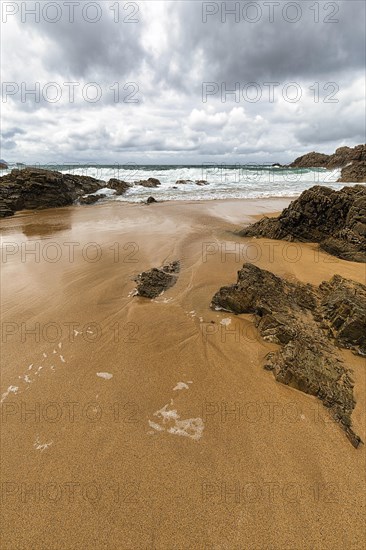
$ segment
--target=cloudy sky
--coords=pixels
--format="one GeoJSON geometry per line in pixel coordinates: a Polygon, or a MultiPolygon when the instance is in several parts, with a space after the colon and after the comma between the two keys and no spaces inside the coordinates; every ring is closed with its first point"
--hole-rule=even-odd
{"type": "Polygon", "coordinates": [[[10,1],[1,2],[2,29],[1,48],[2,73],[1,124],[2,143],[0,156],[8,161],[49,163],[76,162],[114,163],[137,162],[143,163],[260,162],[286,162],[309,150],[329,152],[342,145],[354,145],[365,142],[365,4],[362,0],[322,1],[201,2],[196,0],[134,1],[10,1]]]}

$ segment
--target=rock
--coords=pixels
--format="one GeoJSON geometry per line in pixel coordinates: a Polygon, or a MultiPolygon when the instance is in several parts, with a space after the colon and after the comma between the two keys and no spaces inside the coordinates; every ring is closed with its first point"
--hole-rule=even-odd
{"type": "Polygon", "coordinates": [[[353,148],[347,147],[341,147],[336,150],[334,154],[329,156],[329,159],[327,165],[327,169],[332,169],[345,166],[350,163],[364,161],[366,161],[366,145],[359,145],[353,148]]]}
{"type": "Polygon", "coordinates": [[[366,262],[366,186],[356,185],[352,187],[345,187],[338,191],[322,186],[315,186],[305,191],[294,201],[276,218],[264,218],[241,231],[240,235],[246,237],[258,236],[291,241],[314,242],[319,243],[321,248],[331,254],[346,260],[358,262],[366,262]]]}
{"type": "Polygon", "coordinates": [[[324,154],[315,152],[311,152],[306,154],[295,159],[289,166],[292,168],[301,168],[326,167],[329,160],[329,155],[324,154]]]}
{"type": "MultiPolygon", "coordinates": [[[[344,304],[349,304],[351,289],[357,287],[357,283],[346,280],[342,283],[342,291],[337,294],[338,279],[333,279],[317,288],[307,284],[290,282],[248,263],[238,273],[237,284],[227,287],[222,287],[213,297],[211,307],[224,309],[236,313],[251,313],[256,315],[256,326],[264,339],[282,346],[278,351],[268,354],[264,367],[268,370],[272,370],[277,381],[314,396],[321,400],[345,431],[352,444],[357,448],[361,442],[361,438],[352,430],[351,415],[355,405],[353,394],[353,385],[349,371],[337,352],[334,342],[330,337],[329,331],[335,336],[340,345],[365,345],[360,340],[359,330],[364,320],[362,313],[354,312],[351,305],[347,310],[344,304]],[[354,318],[357,325],[351,324],[354,318]],[[322,328],[324,324],[329,330],[322,328]]],[[[361,294],[366,291],[365,287],[358,290],[361,294]]],[[[352,305],[356,307],[356,297],[352,305]]]]}
{"type": "Polygon", "coordinates": [[[124,181],[113,178],[108,181],[106,188],[107,187],[110,189],[116,190],[116,195],[121,195],[125,193],[126,191],[132,187],[131,184],[128,183],[124,181]]]}
{"type": "Polygon", "coordinates": [[[366,182],[366,161],[358,161],[342,168],[340,177],[337,182],[352,183],[359,183],[366,182]]]}
{"type": "Polygon", "coordinates": [[[173,186],[172,189],[177,189],[177,187],[175,186],[173,186]]]}
{"type": "Polygon", "coordinates": [[[151,196],[149,197],[148,198],[146,202],[148,203],[146,204],[149,204],[159,202],[152,196],[151,196]]]}
{"type": "Polygon", "coordinates": [[[195,181],[196,185],[202,186],[207,185],[208,185],[208,182],[205,180],[197,180],[195,181]]]}
{"type": "Polygon", "coordinates": [[[187,180],[181,179],[176,181],[176,185],[191,184],[194,182],[191,180],[187,180]]]}
{"type": "Polygon", "coordinates": [[[8,164],[2,159],[0,159],[0,168],[1,170],[6,169],[8,168],[8,164]]]}
{"type": "Polygon", "coordinates": [[[319,288],[321,292],[321,315],[325,322],[323,326],[328,327],[330,336],[334,338],[341,347],[351,349],[357,354],[362,356],[366,356],[366,286],[361,284],[344,278],[336,274],[329,282],[323,282],[319,288]]]}
{"type": "Polygon", "coordinates": [[[321,153],[312,152],[297,158],[294,162],[289,165],[293,168],[303,168],[322,167],[329,169],[342,168],[341,177],[337,180],[340,182],[361,183],[366,181],[366,144],[361,144],[353,148],[347,147],[341,147],[336,150],[334,154],[330,155],[326,155],[321,153]]]}
{"type": "Polygon", "coordinates": [[[136,185],[140,185],[147,188],[152,188],[157,187],[161,185],[161,183],[158,179],[154,178],[149,178],[146,180],[141,180],[137,182],[135,182],[136,185]]]}
{"type": "Polygon", "coordinates": [[[270,166],[275,167],[279,167],[277,168],[284,167],[282,164],[278,163],[274,163],[270,166]]]}
{"type": "Polygon", "coordinates": [[[86,194],[94,193],[104,186],[104,182],[95,179],[87,176],[80,176],[68,174],[64,174],[54,171],[28,167],[24,169],[13,169],[11,173],[0,178],[0,216],[10,215],[19,210],[28,209],[40,209],[65,206],[70,205],[76,200],[86,194]]]}
{"type": "Polygon", "coordinates": [[[177,275],[180,270],[180,265],[179,261],[175,261],[160,268],[154,268],[149,271],[140,273],[134,280],[137,282],[137,287],[136,291],[137,295],[151,299],[155,298],[174,285],[177,280],[177,275]]]}
{"type": "Polygon", "coordinates": [[[82,205],[88,205],[93,204],[100,200],[101,199],[105,198],[107,196],[105,194],[101,194],[95,195],[91,194],[82,197],[79,199],[79,203],[82,205]]]}

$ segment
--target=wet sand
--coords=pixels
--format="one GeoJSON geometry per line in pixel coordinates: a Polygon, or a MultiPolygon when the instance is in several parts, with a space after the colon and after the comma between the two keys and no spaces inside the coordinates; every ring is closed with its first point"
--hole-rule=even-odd
{"type": "MultiPolygon", "coordinates": [[[[244,200],[142,205],[113,203],[21,213],[2,222],[2,359],[1,382],[2,406],[2,547],[6,549],[88,550],[92,548],[120,550],[174,549],[231,550],[364,548],[365,480],[365,448],[354,449],[338,425],[333,422],[317,399],[276,382],[272,374],[261,367],[266,354],[277,347],[261,340],[249,315],[235,315],[209,310],[210,300],[219,287],[236,282],[236,271],[248,260],[281,276],[317,284],[336,273],[365,283],[365,266],[340,260],[318,251],[317,245],[239,238],[233,233],[260,215],[280,211],[291,201],[285,200],[244,200]],[[182,267],[177,284],[153,302],[133,295],[133,277],[139,272],[179,259],[182,267]]],[[[345,360],[354,370],[356,407],[352,417],[356,432],[365,440],[365,360],[343,350],[345,360]]]]}

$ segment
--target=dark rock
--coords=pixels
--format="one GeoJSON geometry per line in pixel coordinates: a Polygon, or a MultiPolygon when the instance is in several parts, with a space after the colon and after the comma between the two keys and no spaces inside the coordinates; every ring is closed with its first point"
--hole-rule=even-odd
{"type": "Polygon", "coordinates": [[[191,184],[194,182],[191,180],[187,180],[181,179],[176,181],[176,185],[180,185],[191,184]]]}
{"type": "Polygon", "coordinates": [[[341,147],[336,150],[334,154],[330,155],[326,155],[321,153],[312,152],[297,158],[294,162],[289,165],[293,168],[302,168],[323,167],[327,169],[342,168],[341,177],[337,180],[340,182],[361,183],[366,181],[366,144],[361,144],[353,148],[347,147],[341,147]]]}
{"type": "Polygon", "coordinates": [[[2,159],[0,159],[0,168],[1,170],[6,169],[8,168],[8,164],[2,159]]]}
{"type": "Polygon", "coordinates": [[[154,178],[149,178],[146,180],[141,180],[137,182],[135,182],[136,185],[140,185],[147,188],[153,188],[157,187],[161,185],[161,183],[158,179],[154,178]]]}
{"type": "Polygon", "coordinates": [[[213,298],[211,307],[224,309],[236,313],[251,313],[256,315],[256,325],[264,340],[281,345],[280,350],[269,354],[266,359],[265,368],[274,372],[276,380],[304,392],[318,397],[341,425],[352,444],[357,448],[362,439],[351,428],[351,415],[355,405],[353,394],[353,385],[349,370],[338,355],[333,339],[333,335],[340,345],[348,347],[363,347],[365,343],[365,331],[362,338],[360,333],[365,321],[365,305],[358,311],[357,306],[360,296],[364,299],[366,288],[352,281],[334,278],[328,283],[324,283],[318,288],[308,284],[289,282],[251,264],[245,264],[238,274],[237,284],[227,287],[222,287],[213,298]]]}
{"type": "Polygon", "coordinates": [[[366,161],[362,160],[364,161],[355,162],[341,169],[341,176],[338,180],[339,182],[358,183],[366,182],[366,161]]]}
{"type": "Polygon", "coordinates": [[[152,196],[151,196],[149,197],[148,198],[146,202],[148,203],[146,204],[149,204],[159,202],[152,196]]]}
{"type": "Polygon", "coordinates": [[[86,194],[94,193],[104,186],[104,182],[95,179],[87,176],[80,176],[68,174],[63,174],[59,172],[28,167],[24,169],[13,169],[11,173],[0,178],[0,216],[10,215],[16,211],[26,209],[40,209],[65,206],[70,205],[76,200],[86,194]]]}
{"type": "Polygon", "coordinates": [[[131,184],[128,183],[124,181],[113,178],[112,179],[111,178],[106,186],[110,189],[116,190],[116,195],[121,195],[125,193],[126,191],[132,187],[131,184]]]}
{"type": "Polygon", "coordinates": [[[207,185],[208,185],[208,182],[205,180],[197,180],[195,181],[196,185],[202,186],[207,185]]]}
{"type": "Polygon", "coordinates": [[[170,264],[166,265],[161,268],[154,268],[149,271],[140,273],[134,280],[137,282],[137,295],[151,299],[155,298],[174,285],[177,280],[177,275],[180,270],[180,265],[179,261],[175,261],[170,264]]]}
{"type": "Polygon", "coordinates": [[[79,199],[79,203],[83,205],[88,205],[93,204],[100,200],[101,199],[105,198],[107,196],[105,194],[101,194],[97,195],[90,194],[82,197],[79,199]]]}
{"type": "Polygon", "coordinates": [[[295,159],[289,166],[293,168],[301,168],[326,167],[329,160],[329,155],[324,154],[315,152],[311,152],[306,154],[295,159]]]}
{"type": "Polygon", "coordinates": [[[328,169],[332,169],[346,166],[347,164],[355,162],[366,161],[366,145],[362,144],[353,148],[347,147],[341,147],[336,150],[334,154],[328,155],[320,153],[312,152],[299,157],[292,162],[289,167],[298,168],[302,168],[323,167],[328,169]]]}
{"type": "Polygon", "coordinates": [[[323,282],[319,288],[321,292],[321,312],[323,319],[327,322],[323,325],[329,327],[329,333],[337,342],[342,347],[354,350],[359,355],[366,356],[366,286],[356,282],[343,278],[336,274],[329,282],[323,282]]]}
{"type": "Polygon", "coordinates": [[[321,186],[315,186],[305,191],[294,201],[276,218],[264,218],[241,231],[240,235],[246,237],[258,236],[291,241],[314,242],[320,243],[320,247],[329,253],[346,260],[358,262],[366,262],[366,187],[361,185],[350,187],[345,187],[339,191],[335,191],[329,188],[321,186]]]}

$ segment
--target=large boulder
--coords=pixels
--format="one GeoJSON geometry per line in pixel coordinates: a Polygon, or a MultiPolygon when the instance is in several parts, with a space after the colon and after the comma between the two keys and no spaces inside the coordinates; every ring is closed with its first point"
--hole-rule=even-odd
{"type": "Polygon", "coordinates": [[[59,172],[30,167],[22,169],[13,169],[11,173],[0,178],[0,216],[2,217],[14,214],[15,211],[26,209],[40,209],[66,206],[71,204],[84,195],[94,193],[103,187],[105,183],[88,176],[83,176],[68,174],[63,174],[59,172]]]}
{"type": "Polygon", "coordinates": [[[349,370],[337,352],[337,345],[353,348],[357,353],[361,353],[366,344],[365,320],[366,312],[366,287],[348,280],[335,278],[319,287],[286,281],[270,272],[248,263],[238,273],[237,283],[231,286],[223,287],[213,296],[211,307],[237,313],[250,313],[256,315],[256,325],[264,340],[281,345],[280,350],[268,354],[264,367],[274,372],[275,377],[278,381],[319,398],[343,428],[353,445],[357,448],[361,441],[358,435],[352,430],[351,415],[355,405],[353,394],[353,385],[349,370]],[[352,297],[352,289],[356,291],[352,297]]]}
{"type": "Polygon", "coordinates": [[[366,186],[357,185],[353,187],[345,187],[339,191],[335,191],[329,188],[321,186],[315,186],[305,191],[294,201],[276,218],[264,218],[239,232],[241,236],[250,237],[255,236],[292,241],[313,242],[320,243],[320,247],[329,253],[346,260],[358,262],[366,262],[366,186]]]}

